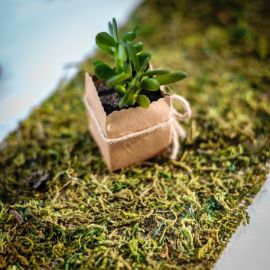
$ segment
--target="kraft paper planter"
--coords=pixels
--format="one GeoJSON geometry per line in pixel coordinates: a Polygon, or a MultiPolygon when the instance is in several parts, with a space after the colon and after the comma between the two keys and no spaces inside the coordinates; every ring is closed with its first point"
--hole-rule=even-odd
{"type": "Polygon", "coordinates": [[[133,107],[113,112],[107,115],[105,112],[93,80],[89,74],[85,75],[85,86],[86,90],[85,97],[85,103],[88,110],[89,124],[90,131],[99,148],[102,155],[109,169],[113,171],[148,159],[155,156],[167,148],[172,142],[173,137],[170,122],[170,116],[171,100],[170,96],[166,95],[151,103],[148,109],[140,107],[133,107]]]}

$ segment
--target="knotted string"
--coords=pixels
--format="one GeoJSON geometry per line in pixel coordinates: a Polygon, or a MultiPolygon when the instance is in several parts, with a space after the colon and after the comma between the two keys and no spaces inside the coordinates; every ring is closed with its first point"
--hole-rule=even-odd
{"type": "Polygon", "coordinates": [[[174,94],[170,95],[171,103],[169,120],[139,131],[133,132],[129,134],[115,138],[107,138],[104,134],[101,128],[95,113],[91,107],[88,101],[86,96],[84,96],[84,102],[88,112],[89,112],[93,119],[97,128],[99,134],[103,141],[109,144],[113,144],[143,135],[149,134],[156,130],[169,126],[171,127],[171,131],[173,136],[173,144],[172,151],[170,157],[173,160],[175,160],[179,151],[180,146],[179,143],[179,138],[185,138],[186,136],[185,130],[182,127],[177,120],[182,121],[186,120],[190,118],[192,113],[188,101],[181,96],[174,94]],[[183,108],[183,113],[180,114],[173,106],[174,101],[179,103],[183,108]]]}
{"type": "Polygon", "coordinates": [[[180,147],[179,140],[179,136],[180,138],[184,138],[186,137],[186,133],[182,126],[181,126],[177,120],[182,121],[189,119],[191,117],[192,113],[190,106],[187,100],[181,96],[179,95],[174,94],[170,96],[171,100],[170,117],[170,119],[172,119],[171,129],[173,136],[173,144],[170,159],[175,160],[179,151],[180,147]],[[177,102],[182,105],[183,109],[183,113],[180,114],[173,106],[173,101],[177,102]]]}

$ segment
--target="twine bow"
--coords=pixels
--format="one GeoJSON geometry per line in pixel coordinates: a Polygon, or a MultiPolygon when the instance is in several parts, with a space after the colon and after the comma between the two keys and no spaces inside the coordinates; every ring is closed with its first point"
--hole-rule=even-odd
{"type": "Polygon", "coordinates": [[[184,138],[186,137],[186,133],[182,126],[181,126],[177,120],[182,121],[190,119],[192,112],[189,104],[187,100],[181,96],[179,95],[174,94],[170,96],[171,100],[170,118],[171,122],[171,128],[173,136],[173,144],[172,151],[170,157],[170,159],[175,160],[179,151],[180,147],[179,140],[179,136],[180,138],[184,138]],[[175,101],[182,105],[184,111],[181,115],[173,106],[173,101],[175,101]]]}
{"type": "Polygon", "coordinates": [[[149,134],[156,130],[169,126],[171,127],[171,131],[173,136],[173,142],[172,151],[169,159],[175,160],[179,151],[180,146],[179,143],[179,138],[186,138],[186,132],[178,122],[177,120],[182,121],[189,119],[191,117],[192,113],[189,103],[186,99],[179,95],[174,94],[170,96],[171,104],[169,120],[158,124],[140,131],[133,132],[129,134],[115,138],[107,138],[104,134],[101,128],[95,113],[91,107],[88,101],[86,96],[84,96],[84,102],[88,112],[92,117],[94,121],[100,136],[107,144],[112,144],[123,141],[143,135],[149,134]],[[183,113],[179,113],[173,106],[174,101],[182,105],[183,109],[183,113]]]}

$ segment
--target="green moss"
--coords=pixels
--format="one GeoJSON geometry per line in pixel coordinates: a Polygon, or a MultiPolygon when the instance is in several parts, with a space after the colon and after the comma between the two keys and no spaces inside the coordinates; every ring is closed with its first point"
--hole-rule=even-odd
{"type": "Polygon", "coordinates": [[[27,118],[14,133],[9,135],[1,146],[0,165],[0,268],[8,269],[208,269],[212,267],[240,223],[248,221],[246,209],[265,180],[270,153],[269,148],[270,119],[269,96],[270,58],[267,14],[260,13],[261,10],[267,10],[266,1],[257,1],[248,5],[239,1],[216,1],[211,4],[192,1],[156,1],[146,1],[131,17],[130,23],[138,22],[142,25],[141,36],[149,50],[153,52],[153,66],[187,70],[190,78],[173,88],[190,101],[194,112],[192,121],[186,124],[188,138],[183,144],[177,161],[170,162],[165,155],[115,173],[108,172],[101,158],[96,145],[88,134],[86,113],[82,101],[84,89],[84,72],[90,70],[91,58],[85,61],[76,77],[66,84],[60,85],[56,92],[27,118]]]}

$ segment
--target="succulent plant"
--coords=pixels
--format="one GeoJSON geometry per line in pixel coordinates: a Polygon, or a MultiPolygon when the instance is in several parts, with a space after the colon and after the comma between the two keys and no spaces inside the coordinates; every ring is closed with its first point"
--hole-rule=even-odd
{"type": "Polygon", "coordinates": [[[137,35],[137,27],[131,31],[124,33],[120,39],[116,20],[113,17],[112,22],[108,23],[109,33],[101,32],[96,35],[96,44],[100,49],[114,58],[115,62],[115,67],[113,68],[99,60],[94,61],[94,70],[96,77],[106,81],[106,85],[110,88],[114,88],[121,97],[119,105],[120,108],[131,106],[137,103],[142,107],[146,108],[150,105],[150,101],[147,95],[140,94],[142,89],[149,91],[159,91],[161,85],[165,85],[179,81],[185,78],[188,75],[183,71],[172,72],[162,69],[150,69],[150,65],[151,53],[143,51],[143,43],[134,41],[137,35]]]}

